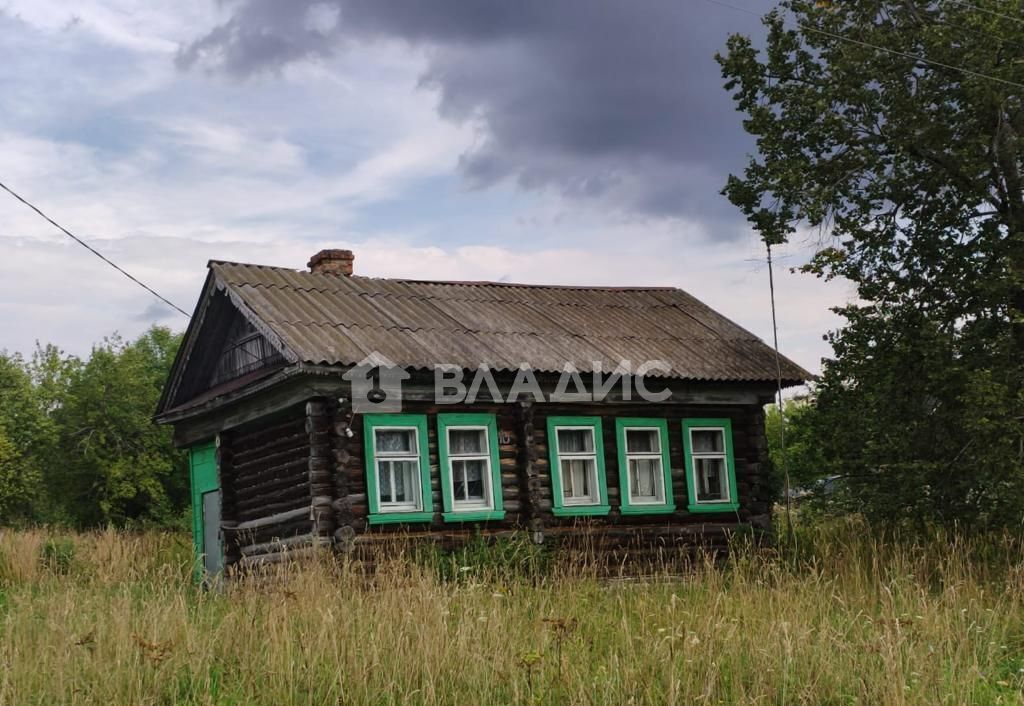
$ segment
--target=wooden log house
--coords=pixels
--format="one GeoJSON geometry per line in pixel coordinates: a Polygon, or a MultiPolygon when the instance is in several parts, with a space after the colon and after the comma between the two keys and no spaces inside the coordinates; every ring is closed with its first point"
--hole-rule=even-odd
{"type": "MultiPolygon", "coordinates": [[[[682,551],[698,544],[713,545],[738,528],[769,528],[771,506],[763,406],[772,399],[779,370],[773,350],[762,341],[679,288],[586,287],[367,278],[353,275],[353,253],[326,249],[310,259],[309,272],[212,260],[201,296],[159,404],[157,422],[173,425],[175,443],[190,450],[195,546],[202,571],[255,567],[331,547],[342,552],[361,552],[399,534],[454,544],[478,534],[504,536],[522,530],[535,542],[558,543],[586,536],[594,549],[619,562],[627,554],[682,551]]],[[[780,360],[783,385],[798,385],[810,375],[785,357],[780,360]]]]}

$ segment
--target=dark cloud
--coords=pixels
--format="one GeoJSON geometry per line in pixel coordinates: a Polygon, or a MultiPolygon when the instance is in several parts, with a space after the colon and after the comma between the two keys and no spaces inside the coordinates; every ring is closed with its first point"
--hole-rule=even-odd
{"type": "MultiPolygon", "coordinates": [[[[459,159],[459,168],[471,185],[482,188],[507,179],[533,190],[553,189],[569,196],[596,200],[613,209],[645,216],[685,217],[721,227],[739,224],[738,216],[718,193],[728,172],[740,169],[751,142],[744,134],[713,57],[733,31],[759,35],[762,29],[755,16],[693,0],[652,0],[640,4],[618,0],[470,0],[347,0],[315,1],[243,0],[229,20],[180,50],[176,63],[183,69],[199,65],[241,77],[278,68],[289,62],[326,57],[347,48],[350,61],[359,61],[359,42],[393,38],[428,49],[429,62],[421,84],[439,92],[439,113],[448,120],[472,123],[481,129],[481,141],[459,159]]],[[[772,7],[770,0],[748,0],[745,7],[762,14],[772,7]]]]}

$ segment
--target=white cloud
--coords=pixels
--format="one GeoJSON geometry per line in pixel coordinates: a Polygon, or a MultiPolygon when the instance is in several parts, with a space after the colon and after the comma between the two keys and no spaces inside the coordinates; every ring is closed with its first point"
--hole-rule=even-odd
{"type": "Polygon", "coordinates": [[[248,130],[237,126],[186,116],[173,117],[159,117],[153,121],[156,127],[164,132],[184,150],[188,150],[188,157],[199,167],[234,170],[249,173],[269,172],[279,174],[297,172],[305,166],[305,154],[303,148],[278,135],[261,135],[258,130],[248,130]]]}
{"type": "MultiPolygon", "coordinates": [[[[0,115],[0,154],[4,155],[2,179],[53,217],[186,310],[193,308],[210,257],[301,268],[320,247],[353,247],[358,272],[377,276],[546,283],[680,286],[767,340],[771,333],[763,252],[756,242],[715,244],[701,222],[630,220],[551,195],[524,195],[510,187],[468,192],[454,173],[458,156],[473,144],[472,125],[456,126],[437,117],[435,94],[418,86],[424,57],[395,42],[378,42],[331,62],[291,65],[279,75],[239,82],[200,73],[178,74],[170,63],[174,48],[223,10],[207,0],[189,0],[170,7],[136,0],[86,0],[74,5],[75,24],[66,4],[52,0],[7,3],[20,20],[0,19],[0,41],[13,48],[0,73],[10,108],[0,115]]],[[[78,246],[19,203],[0,192],[0,348],[29,351],[37,338],[80,354],[113,330],[134,337],[152,321],[184,328],[184,318],[154,304],[153,298],[78,246]]],[[[820,335],[837,323],[827,306],[844,302],[849,293],[840,283],[827,284],[777,268],[783,351],[813,371],[827,348],[820,335]]],[[[794,263],[804,251],[793,247],[794,263]]]]}
{"type": "MultiPolygon", "coordinates": [[[[768,342],[772,338],[766,269],[750,264],[744,252],[727,245],[701,246],[699,258],[663,252],[660,245],[636,231],[629,238],[629,249],[562,247],[523,250],[491,245],[468,245],[451,248],[415,245],[393,238],[317,243],[279,239],[272,242],[230,241],[214,243],[187,239],[139,237],[94,243],[100,250],[189,312],[202,287],[207,259],[223,259],[304,269],[307,258],[322,246],[349,247],[356,252],[355,272],[368,276],[593,285],[660,285],[681,287],[768,342]]],[[[0,339],[0,348],[28,351],[37,338],[80,353],[111,331],[134,336],[154,322],[184,329],[185,319],[165,309],[165,316],[152,318],[160,309],[149,295],[76,245],[25,240],[14,241],[15,256],[0,260],[0,317],[9,322],[0,339]]],[[[818,371],[820,358],[830,353],[820,334],[838,323],[827,307],[845,302],[850,292],[840,283],[827,283],[780,268],[776,270],[782,351],[812,371],[818,371]]]]}
{"type": "Polygon", "coordinates": [[[84,33],[110,45],[141,52],[153,52],[170,55],[176,51],[180,42],[187,40],[198,26],[204,26],[221,18],[217,3],[179,0],[172,7],[143,0],[79,0],[72,5],[62,0],[8,0],[4,5],[4,11],[37,30],[51,34],[84,33]]]}

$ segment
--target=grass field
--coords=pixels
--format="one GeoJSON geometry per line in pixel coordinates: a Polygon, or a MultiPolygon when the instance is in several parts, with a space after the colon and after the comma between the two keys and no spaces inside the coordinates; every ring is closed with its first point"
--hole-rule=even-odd
{"type": "Polygon", "coordinates": [[[1024,558],[1020,541],[1007,536],[968,541],[940,535],[926,541],[878,540],[858,524],[801,529],[797,549],[786,554],[743,552],[725,566],[701,565],[688,577],[611,582],[553,567],[542,579],[503,576],[475,563],[455,568],[453,581],[405,560],[381,569],[371,581],[325,563],[284,577],[233,586],[223,592],[203,592],[190,585],[187,537],[154,533],[57,535],[43,531],[4,531],[0,545],[0,704],[531,704],[1024,704],[1024,558]]]}

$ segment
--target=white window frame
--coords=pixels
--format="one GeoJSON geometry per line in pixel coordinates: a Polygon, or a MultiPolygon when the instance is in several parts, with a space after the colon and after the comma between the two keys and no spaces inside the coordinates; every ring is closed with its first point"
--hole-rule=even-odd
{"type": "MultiPolygon", "coordinates": [[[[418,427],[405,425],[378,425],[373,427],[374,458],[375,470],[377,481],[377,505],[380,513],[402,513],[422,511],[423,506],[420,488],[422,470],[420,466],[420,445],[423,441],[420,436],[418,427]],[[414,498],[413,502],[384,502],[382,495],[382,488],[380,462],[383,461],[404,461],[411,460],[415,462],[415,468],[412,478],[412,493],[414,498]],[[377,434],[383,431],[412,431],[416,446],[415,450],[408,452],[381,452],[376,445],[377,434]]],[[[393,495],[394,489],[394,470],[392,465],[390,481],[393,495]]]]}
{"type": "Polygon", "coordinates": [[[449,435],[446,440],[447,446],[447,471],[451,489],[452,501],[453,512],[483,510],[494,510],[492,476],[489,428],[484,425],[457,425],[445,427],[445,433],[449,435]],[[483,500],[459,500],[455,496],[454,460],[468,461],[475,460],[483,460],[485,464],[483,476],[483,500]],[[453,452],[450,435],[451,431],[483,431],[483,451],[479,453],[459,454],[453,452]]]}
{"type": "MultiPolygon", "coordinates": [[[[567,507],[577,507],[600,506],[602,501],[598,476],[600,472],[600,465],[598,461],[598,445],[599,441],[594,427],[589,425],[555,425],[554,430],[554,440],[556,456],[558,463],[557,471],[561,479],[562,469],[561,464],[563,460],[579,459],[584,460],[588,459],[592,461],[591,490],[591,495],[585,499],[566,495],[566,490],[564,478],[561,482],[562,506],[567,507]],[[592,452],[562,452],[560,447],[559,434],[563,430],[584,430],[590,433],[592,440],[592,452]]],[[[570,483],[573,477],[570,472],[570,483]]]]}
{"type": "Polygon", "coordinates": [[[623,430],[623,435],[622,439],[624,456],[626,460],[627,491],[629,498],[629,504],[633,506],[652,505],[662,505],[666,504],[664,459],[662,446],[663,442],[661,428],[653,426],[625,426],[623,430]],[[634,494],[634,488],[633,477],[628,464],[633,460],[657,460],[658,470],[655,476],[658,493],[654,498],[640,498],[634,494]],[[657,450],[653,452],[631,453],[628,449],[628,436],[630,431],[653,432],[657,442],[657,450]]]}
{"type": "Polygon", "coordinates": [[[697,505],[719,505],[729,503],[733,503],[729,469],[728,446],[725,428],[718,426],[689,427],[689,447],[694,487],[693,491],[694,495],[693,503],[697,505]],[[722,459],[722,480],[725,491],[722,498],[710,500],[699,500],[698,459],[722,459]],[[723,452],[696,452],[692,434],[698,431],[715,431],[721,435],[723,452]]]}

